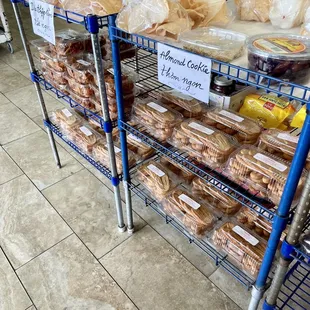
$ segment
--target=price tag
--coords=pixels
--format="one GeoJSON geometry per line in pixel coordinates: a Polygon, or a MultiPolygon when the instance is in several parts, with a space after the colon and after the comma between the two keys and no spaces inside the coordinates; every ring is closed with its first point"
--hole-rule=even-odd
{"type": "Polygon", "coordinates": [[[158,78],[160,82],[169,86],[183,93],[191,96],[205,103],[209,103],[209,95],[211,76],[212,61],[207,58],[187,52],[181,50],[158,42],[158,78]]]}
{"type": "Polygon", "coordinates": [[[42,37],[49,42],[55,45],[55,38],[54,15],[54,6],[50,4],[36,0],[29,0],[29,4],[32,21],[33,29],[34,33],[42,37]]]}

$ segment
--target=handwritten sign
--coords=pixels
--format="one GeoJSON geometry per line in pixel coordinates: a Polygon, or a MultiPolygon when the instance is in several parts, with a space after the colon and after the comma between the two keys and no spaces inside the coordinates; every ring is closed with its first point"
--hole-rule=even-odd
{"type": "Polygon", "coordinates": [[[54,15],[54,6],[50,4],[36,0],[30,0],[29,3],[32,21],[33,29],[34,33],[42,37],[50,43],[55,44],[55,38],[54,15]]]}
{"type": "Polygon", "coordinates": [[[198,55],[196,55],[159,43],[158,46],[158,78],[160,82],[169,86],[183,93],[191,96],[206,103],[209,103],[209,96],[211,73],[211,68],[212,64],[211,60],[198,55]]]}

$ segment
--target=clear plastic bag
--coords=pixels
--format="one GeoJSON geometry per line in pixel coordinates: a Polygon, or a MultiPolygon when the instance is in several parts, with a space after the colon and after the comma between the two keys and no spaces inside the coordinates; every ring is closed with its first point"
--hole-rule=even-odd
{"type": "Polygon", "coordinates": [[[251,21],[268,22],[269,20],[269,16],[271,5],[272,0],[235,0],[235,3],[237,7],[237,10],[239,18],[244,21],[251,21]]]}
{"type": "Polygon", "coordinates": [[[310,6],[309,6],[306,11],[305,14],[303,24],[301,28],[301,35],[306,36],[310,36],[310,6]]]}
{"type": "Polygon", "coordinates": [[[272,0],[272,3],[270,13],[270,20],[273,26],[284,29],[288,29],[300,26],[303,21],[304,16],[305,12],[309,5],[309,0],[272,0]]]}

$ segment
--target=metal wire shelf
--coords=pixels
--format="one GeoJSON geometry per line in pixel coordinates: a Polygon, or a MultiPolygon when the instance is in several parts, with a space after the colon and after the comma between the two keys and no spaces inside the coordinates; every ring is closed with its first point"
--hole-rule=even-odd
{"type": "Polygon", "coordinates": [[[50,128],[53,133],[54,133],[62,140],[68,145],[76,152],[80,155],[105,176],[109,179],[111,180],[113,178],[109,169],[98,162],[96,161],[88,155],[81,151],[80,148],[71,141],[65,138],[64,136],[57,126],[48,121],[44,121],[44,125],[49,128],[50,128]]]}
{"type": "Polygon", "coordinates": [[[263,203],[257,200],[255,196],[250,194],[240,186],[234,183],[222,175],[220,173],[205,166],[199,165],[188,156],[175,148],[163,145],[152,137],[144,133],[145,129],[141,133],[141,128],[132,126],[125,122],[120,122],[123,129],[139,138],[145,143],[156,150],[161,155],[168,157],[176,163],[182,166],[195,175],[214,185],[223,192],[231,197],[243,205],[253,210],[265,218],[269,221],[272,221],[275,211],[273,204],[266,202],[263,203]]]}
{"type": "MultiPolygon", "coordinates": [[[[55,6],[55,9],[54,16],[61,19],[66,21],[68,23],[73,23],[77,24],[82,25],[87,29],[88,29],[87,17],[81,14],[74,12],[62,9],[62,8],[55,6]]],[[[107,26],[108,24],[108,17],[106,16],[97,16],[97,17],[99,28],[103,28],[107,26]]],[[[25,7],[29,7],[29,1],[25,0],[18,0],[15,2],[22,3],[25,7]]]]}
{"type": "MultiPolygon", "coordinates": [[[[99,112],[95,112],[88,109],[84,107],[80,104],[73,100],[70,96],[65,94],[61,91],[56,88],[43,78],[41,75],[33,73],[33,76],[36,82],[40,83],[44,90],[49,91],[53,93],[57,96],[57,98],[61,99],[70,105],[70,107],[79,111],[88,118],[92,119],[96,121],[100,124],[101,128],[104,128],[104,120],[99,114],[99,112]]],[[[117,127],[117,120],[113,120],[112,123],[113,128],[117,127]]]]}
{"type": "Polygon", "coordinates": [[[255,280],[242,271],[233,264],[229,259],[227,255],[219,253],[208,241],[207,239],[199,239],[195,237],[187,231],[185,227],[178,222],[172,217],[164,213],[157,201],[150,197],[146,190],[139,184],[134,184],[133,181],[130,185],[131,191],[136,194],[139,198],[143,200],[146,206],[150,207],[159,215],[165,220],[166,224],[169,224],[185,237],[187,238],[190,243],[194,244],[207,254],[215,263],[218,266],[222,267],[235,278],[243,285],[247,287],[248,291],[251,288],[255,281],[255,280]]]}
{"type": "MultiPolygon", "coordinates": [[[[212,58],[212,72],[214,73],[253,87],[257,89],[261,89],[268,93],[271,92],[279,96],[284,96],[292,100],[297,100],[303,104],[309,103],[310,97],[310,91],[309,87],[289,82],[284,81],[280,79],[266,75],[232,64],[223,62],[212,58]]],[[[130,34],[116,27],[109,25],[109,26],[113,31],[114,37],[125,42],[130,43],[152,54],[157,54],[157,47],[158,41],[150,37],[146,37],[142,35],[134,34],[130,34]]],[[[165,44],[172,45],[168,40],[165,44]]],[[[179,48],[176,45],[172,47],[179,48]]]]}
{"type": "Polygon", "coordinates": [[[294,263],[292,267],[286,276],[285,282],[282,286],[277,302],[277,309],[308,310],[310,307],[310,266],[303,265],[299,261],[294,263]]]}

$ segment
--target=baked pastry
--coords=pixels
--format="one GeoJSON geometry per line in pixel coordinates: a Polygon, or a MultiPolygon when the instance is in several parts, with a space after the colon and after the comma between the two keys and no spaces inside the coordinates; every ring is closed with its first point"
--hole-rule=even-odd
{"type": "Polygon", "coordinates": [[[195,198],[187,191],[181,187],[177,187],[176,189],[172,191],[166,199],[162,202],[165,213],[173,217],[182,223],[190,232],[198,237],[203,237],[207,231],[209,231],[213,228],[216,218],[213,212],[211,207],[204,201],[199,201],[195,198]]]}
{"type": "Polygon", "coordinates": [[[256,122],[248,117],[242,116],[238,113],[230,110],[225,110],[218,108],[208,110],[206,114],[204,114],[203,123],[216,128],[230,135],[235,137],[239,143],[246,144],[255,144],[263,128],[256,122]]]}
{"type": "Polygon", "coordinates": [[[82,97],[88,98],[92,97],[93,93],[93,90],[89,84],[87,85],[86,83],[86,85],[79,83],[74,79],[70,77],[68,77],[68,84],[71,90],[76,94],[82,97]]]}
{"type": "Polygon", "coordinates": [[[166,167],[180,178],[182,179],[189,184],[191,183],[194,177],[194,174],[187,170],[181,165],[178,164],[168,157],[161,157],[161,161],[160,159],[161,164],[165,166],[166,167]]]}
{"type": "Polygon", "coordinates": [[[80,117],[76,115],[76,113],[69,109],[65,108],[63,109],[58,109],[54,112],[53,113],[54,120],[56,124],[65,129],[69,127],[74,127],[79,126],[82,122],[80,117]]]}
{"type": "Polygon", "coordinates": [[[152,160],[141,166],[137,171],[137,177],[141,184],[146,187],[155,198],[160,201],[173,189],[178,185],[176,176],[174,176],[172,172],[158,162],[152,160]]]}
{"type": "Polygon", "coordinates": [[[192,192],[195,197],[201,197],[207,201],[213,206],[221,211],[225,214],[232,215],[239,211],[241,207],[240,203],[232,198],[216,187],[216,185],[206,182],[200,178],[196,177],[192,183],[192,192]]]}
{"type": "Polygon", "coordinates": [[[271,6],[271,4],[272,0],[235,0],[235,3],[237,7],[238,13],[240,20],[247,21],[269,22],[269,17],[271,6]]]}
{"type": "Polygon", "coordinates": [[[179,148],[189,152],[190,156],[205,164],[213,167],[217,167],[226,162],[230,154],[236,149],[237,145],[236,141],[231,137],[212,127],[210,127],[196,120],[189,119],[183,122],[179,126],[174,129],[171,139],[169,139],[169,143],[179,148]]]}
{"type": "MultiPolygon", "coordinates": [[[[111,97],[116,97],[116,93],[114,79],[114,75],[110,73],[107,73],[105,77],[105,82],[107,95],[111,97]]],[[[132,94],[134,89],[134,83],[130,78],[130,77],[124,74],[122,76],[122,90],[123,94],[132,94]]]]}
{"type": "MultiPolygon", "coordinates": [[[[260,135],[259,139],[259,143],[258,147],[263,150],[269,153],[288,161],[292,161],[294,155],[296,150],[299,139],[299,136],[294,136],[288,132],[284,132],[277,129],[272,129],[265,131],[260,135]]],[[[305,167],[309,172],[310,168],[310,155],[308,155],[306,165],[305,167]]]]}
{"type": "Polygon", "coordinates": [[[83,151],[86,153],[92,153],[94,147],[98,141],[99,140],[97,135],[90,127],[83,125],[84,126],[77,127],[76,126],[74,130],[71,130],[71,136],[76,145],[83,151]]]}
{"type": "Polygon", "coordinates": [[[213,238],[212,238],[215,245],[227,252],[229,256],[233,257],[236,261],[240,263],[244,269],[254,276],[258,273],[267,245],[265,240],[258,239],[250,233],[240,225],[237,225],[232,222],[227,222],[214,231],[213,238]]]}
{"type": "MultiPolygon", "coordinates": [[[[235,182],[247,184],[251,191],[256,191],[259,196],[271,200],[274,204],[278,204],[283,194],[284,188],[289,171],[290,164],[282,159],[273,156],[253,146],[245,146],[240,148],[233,154],[228,163],[225,170],[235,182]]],[[[295,198],[297,199],[300,195],[305,181],[305,173],[303,173],[296,190],[295,198]]]]}
{"type": "Polygon", "coordinates": [[[93,65],[88,59],[86,60],[82,58],[72,59],[71,57],[71,61],[67,64],[67,71],[69,76],[74,79],[79,83],[84,84],[88,84],[93,82],[93,76],[90,72],[92,71],[93,67],[93,65]]]}

